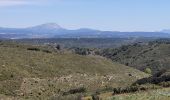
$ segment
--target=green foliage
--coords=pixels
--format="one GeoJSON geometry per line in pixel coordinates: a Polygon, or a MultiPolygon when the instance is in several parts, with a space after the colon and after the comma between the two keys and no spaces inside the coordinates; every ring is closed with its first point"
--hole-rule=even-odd
{"type": "Polygon", "coordinates": [[[82,55],[86,55],[90,54],[90,50],[86,48],[76,48],[74,49],[76,54],[82,55]]]}
{"type": "Polygon", "coordinates": [[[147,68],[143,71],[148,74],[152,74],[152,70],[149,68],[147,68]]]}

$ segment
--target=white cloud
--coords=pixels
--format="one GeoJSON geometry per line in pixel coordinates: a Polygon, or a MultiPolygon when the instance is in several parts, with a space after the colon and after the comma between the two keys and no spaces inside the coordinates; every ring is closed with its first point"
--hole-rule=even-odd
{"type": "MultiPolygon", "coordinates": [[[[22,5],[26,5],[33,4],[33,0],[4,0],[0,0],[0,7],[13,6],[22,5]]],[[[34,0],[35,1],[37,0],[34,0]]]]}
{"type": "Polygon", "coordinates": [[[40,5],[46,5],[55,3],[57,1],[57,2],[62,1],[64,0],[1,0],[0,1],[0,7],[5,7],[16,6],[29,5],[37,5],[35,6],[40,5]]]}

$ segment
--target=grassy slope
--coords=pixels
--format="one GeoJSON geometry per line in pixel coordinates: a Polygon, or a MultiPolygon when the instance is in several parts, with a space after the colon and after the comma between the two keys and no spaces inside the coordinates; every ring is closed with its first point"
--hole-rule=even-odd
{"type": "Polygon", "coordinates": [[[132,94],[126,94],[118,95],[111,97],[110,97],[104,100],[169,100],[170,98],[170,88],[166,88],[164,89],[152,90],[145,92],[140,92],[132,94]]]}
{"type": "MultiPolygon", "coordinates": [[[[103,100],[169,100],[170,98],[170,88],[165,88],[161,89],[153,90],[144,91],[144,92],[142,91],[134,93],[129,93],[121,94],[113,96],[112,93],[113,92],[104,93],[99,95],[99,98],[103,100]]],[[[92,97],[90,96],[83,98],[83,100],[92,100],[92,97]]]]}
{"type": "MultiPolygon", "coordinates": [[[[31,98],[35,99],[37,98],[41,99],[45,97],[60,95],[63,91],[67,91],[72,88],[82,87],[82,86],[87,88],[87,91],[92,91],[96,89],[101,88],[105,86],[114,86],[112,87],[120,86],[124,86],[129,85],[136,80],[147,76],[147,75],[139,71],[120,64],[114,63],[111,61],[101,57],[95,56],[83,56],[67,53],[62,54],[53,52],[54,53],[47,53],[40,51],[30,51],[26,49],[33,46],[24,45],[8,44],[9,43],[2,44],[1,42],[0,49],[0,67],[1,65],[0,72],[0,94],[3,94],[13,96],[17,96],[25,98],[31,98]],[[132,74],[132,76],[128,76],[128,74],[132,74]]],[[[40,47],[38,48],[45,49],[40,47]]]]}

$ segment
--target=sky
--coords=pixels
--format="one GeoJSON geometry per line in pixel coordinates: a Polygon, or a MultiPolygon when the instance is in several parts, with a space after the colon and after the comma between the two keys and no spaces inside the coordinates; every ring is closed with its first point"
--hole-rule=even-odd
{"type": "Polygon", "coordinates": [[[85,28],[89,28],[102,30],[115,31],[159,31],[163,29],[170,29],[170,0],[0,0],[0,27],[10,27],[14,28],[25,27],[33,26],[46,23],[56,23],[65,28],[72,29],[85,28]]]}

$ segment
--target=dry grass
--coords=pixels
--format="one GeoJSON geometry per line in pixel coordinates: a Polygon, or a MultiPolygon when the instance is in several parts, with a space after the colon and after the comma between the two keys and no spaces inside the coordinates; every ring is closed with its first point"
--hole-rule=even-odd
{"type": "Polygon", "coordinates": [[[133,93],[129,94],[125,94],[117,95],[112,97],[108,97],[108,98],[105,97],[101,100],[170,100],[170,88],[166,88],[164,89],[152,90],[144,92],[133,93]]]}
{"type": "Polygon", "coordinates": [[[51,97],[55,98],[62,95],[63,92],[67,91],[72,88],[83,87],[87,88],[87,92],[92,92],[96,89],[100,88],[104,88],[106,86],[118,87],[119,86],[125,86],[129,85],[138,79],[148,76],[144,73],[129,67],[119,64],[113,62],[107,59],[101,57],[95,56],[82,56],[69,53],[58,53],[48,48],[37,46],[24,45],[5,43],[1,43],[0,48],[0,67],[1,65],[0,74],[0,94],[3,94],[7,96],[11,96],[20,97],[26,99],[30,98],[33,99],[50,99],[51,97]],[[26,50],[31,47],[41,48],[40,51],[36,51],[26,50]],[[43,52],[44,48],[52,51],[52,53],[43,52]]]}

